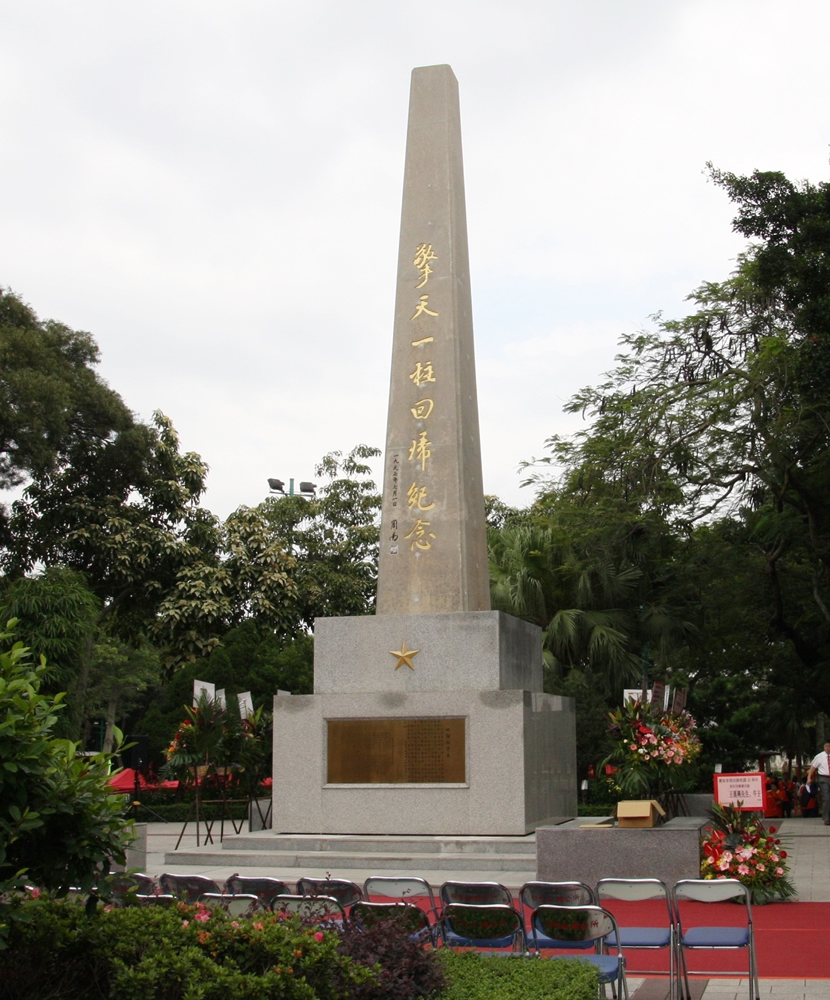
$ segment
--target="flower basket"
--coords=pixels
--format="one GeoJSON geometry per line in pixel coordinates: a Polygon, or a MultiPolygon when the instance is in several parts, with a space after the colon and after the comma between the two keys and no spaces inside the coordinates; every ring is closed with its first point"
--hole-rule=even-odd
{"type": "Polygon", "coordinates": [[[657,713],[647,704],[629,700],[622,708],[610,713],[610,731],[616,738],[616,745],[602,765],[605,769],[614,768],[611,779],[626,799],[658,799],[667,792],[685,785],[691,772],[691,766],[700,754],[701,745],[696,733],[696,722],[686,711],[657,713]]]}
{"type": "Polygon", "coordinates": [[[723,878],[736,878],[750,889],[752,904],[762,904],[776,900],[785,900],[797,895],[790,877],[786,850],[781,850],[781,840],[775,837],[776,828],[771,825],[767,831],[756,814],[742,812],[739,808],[715,805],[711,812],[713,827],[703,839],[701,846],[701,877],[706,879],[723,878]]]}

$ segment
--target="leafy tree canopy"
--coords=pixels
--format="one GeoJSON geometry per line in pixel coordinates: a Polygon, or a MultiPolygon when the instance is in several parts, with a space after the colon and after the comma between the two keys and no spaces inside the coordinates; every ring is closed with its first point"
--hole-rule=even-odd
{"type": "MultiPolygon", "coordinates": [[[[730,279],[702,284],[690,297],[691,313],[678,321],[655,316],[652,329],[623,337],[615,366],[600,383],[577,392],[566,408],[591,420],[588,428],[572,437],[553,437],[529,479],[541,490],[533,511],[548,533],[567,510],[566,540],[574,556],[560,550],[548,568],[561,581],[566,567],[606,567],[606,578],[627,581],[638,608],[652,607],[693,627],[669,630],[659,660],[680,683],[691,682],[693,705],[709,728],[713,754],[733,761],[765,739],[757,733],[759,717],[770,721],[765,737],[800,752],[796,734],[817,710],[830,710],[830,184],[791,183],[783,174],[757,172],[746,178],[712,169],[713,180],[726,189],[736,206],[735,228],[751,240],[730,279]],[[650,536],[648,546],[631,544],[650,536]]],[[[591,613],[601,608],[610,640],[600,659],[614,658],[632,638],[646,642],[654,656],[654,639],[645,639],[629,601],[606,592],[591,613]]],[[[584,604],[560,594],[550,605],[552,617],[585,625],[584,604]]],[[[530,581],[540,560],[559,543],[551,538],[546,547],[530,543],[531,556],[516,563],[530,581]]],[[[589,654],[580,660],[595,669],[598,661],[589,654]]],[[[510,584],[519,592],[518,571],[510,584]]],[[[588,594],[585,584],[572,593],[588,594]]],[[[659,661],[649,671],[658,677],[659,661]]]]}
{"type": "Polygon", "coordinates": [[[98,348],[91,336],[54,321],[41,321],[30,307],[11,291],[0,288],[0,490],[22,483],[26,477],[43,476],[74,462],[86,448],[109,441],[115,433],[126,431],[134,425],[134,418],[121,399],[94,370],[100,358],[98,348]]]}

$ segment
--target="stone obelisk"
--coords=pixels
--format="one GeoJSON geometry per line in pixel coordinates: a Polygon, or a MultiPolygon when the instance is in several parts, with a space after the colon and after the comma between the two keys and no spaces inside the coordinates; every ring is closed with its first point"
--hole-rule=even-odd
{"type": "Polygon", "coordinates": [[[449,65],[418,68],[412,71],[397,279],[397,289],[387,431],[377,606],[377,614],[481,611],[490,609],[488,566],[483,498],[458,84],[449,65]]]}
{"type": "Polygon", "coordinates": [[[490,609],[457,83],[448,65],[413,70],[407,142],[385,468],[377,606],[375,615],[314,620],[314,695],[274,698],[274,825],[281,833],[417,835],[525,835],[538,825],[573,815],[576,807],[574,716],[573,700],[542,693],[542,632],[537,626],[490,609]]]}

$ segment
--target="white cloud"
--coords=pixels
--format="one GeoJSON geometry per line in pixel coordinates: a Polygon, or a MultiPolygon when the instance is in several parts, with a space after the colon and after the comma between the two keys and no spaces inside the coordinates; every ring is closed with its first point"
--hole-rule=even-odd
{"type": "Polygon", "coordinates": [[[781,169],[797,179],[826,177],[830,67],[825,51],[830,9],[822,0],[796,0],[785,7],[770,0],[656,0],[569,2],[562,0],[451,0],[438,10],[362,0],[346,5],[320,0],[297,4],[152,1],[132,8],[96,0],[77,5],[36,0],[4,8],[0,46],[0,281],[17,289],[40,313],[93,332],[103,349],[102,372],[143,417],[158,406],[174,420],[186,448],[198,450],[211,466],[209,504],[220,513],[261,498],[267,476],[305,478],[321,454],[362,441],[383,446],[409,78],[413,66],[450,62],[461,90],[485,480],[486,488],[518,503],[516,465],[540,451],[545,437],[570,425],[560,412],[563,400],[611,366],[619,332],[639,327],[653,311],[675,314],[700,280],[726,276],[742,243],[730,230],[731,205],[702,173],[707,159],[728,170],[781,169]]]}

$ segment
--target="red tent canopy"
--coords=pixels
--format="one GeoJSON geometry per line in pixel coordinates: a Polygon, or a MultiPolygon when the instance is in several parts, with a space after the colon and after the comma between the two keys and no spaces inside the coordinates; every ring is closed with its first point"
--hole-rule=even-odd
{"type": "MultiPolygon", "coordinates": [[[[129,792],[134,790],[136,772],[131,768],[125,768],[109,778],[109,782],[111,789],[121,792],[129,792]]],[[[178,787],[178,782],[174,781],[165,781],[157,783],[149,783],[139,771],[138,776],[140,789],[153,791],[162,788],[169,788],[174,789],[178,787]]]]}

